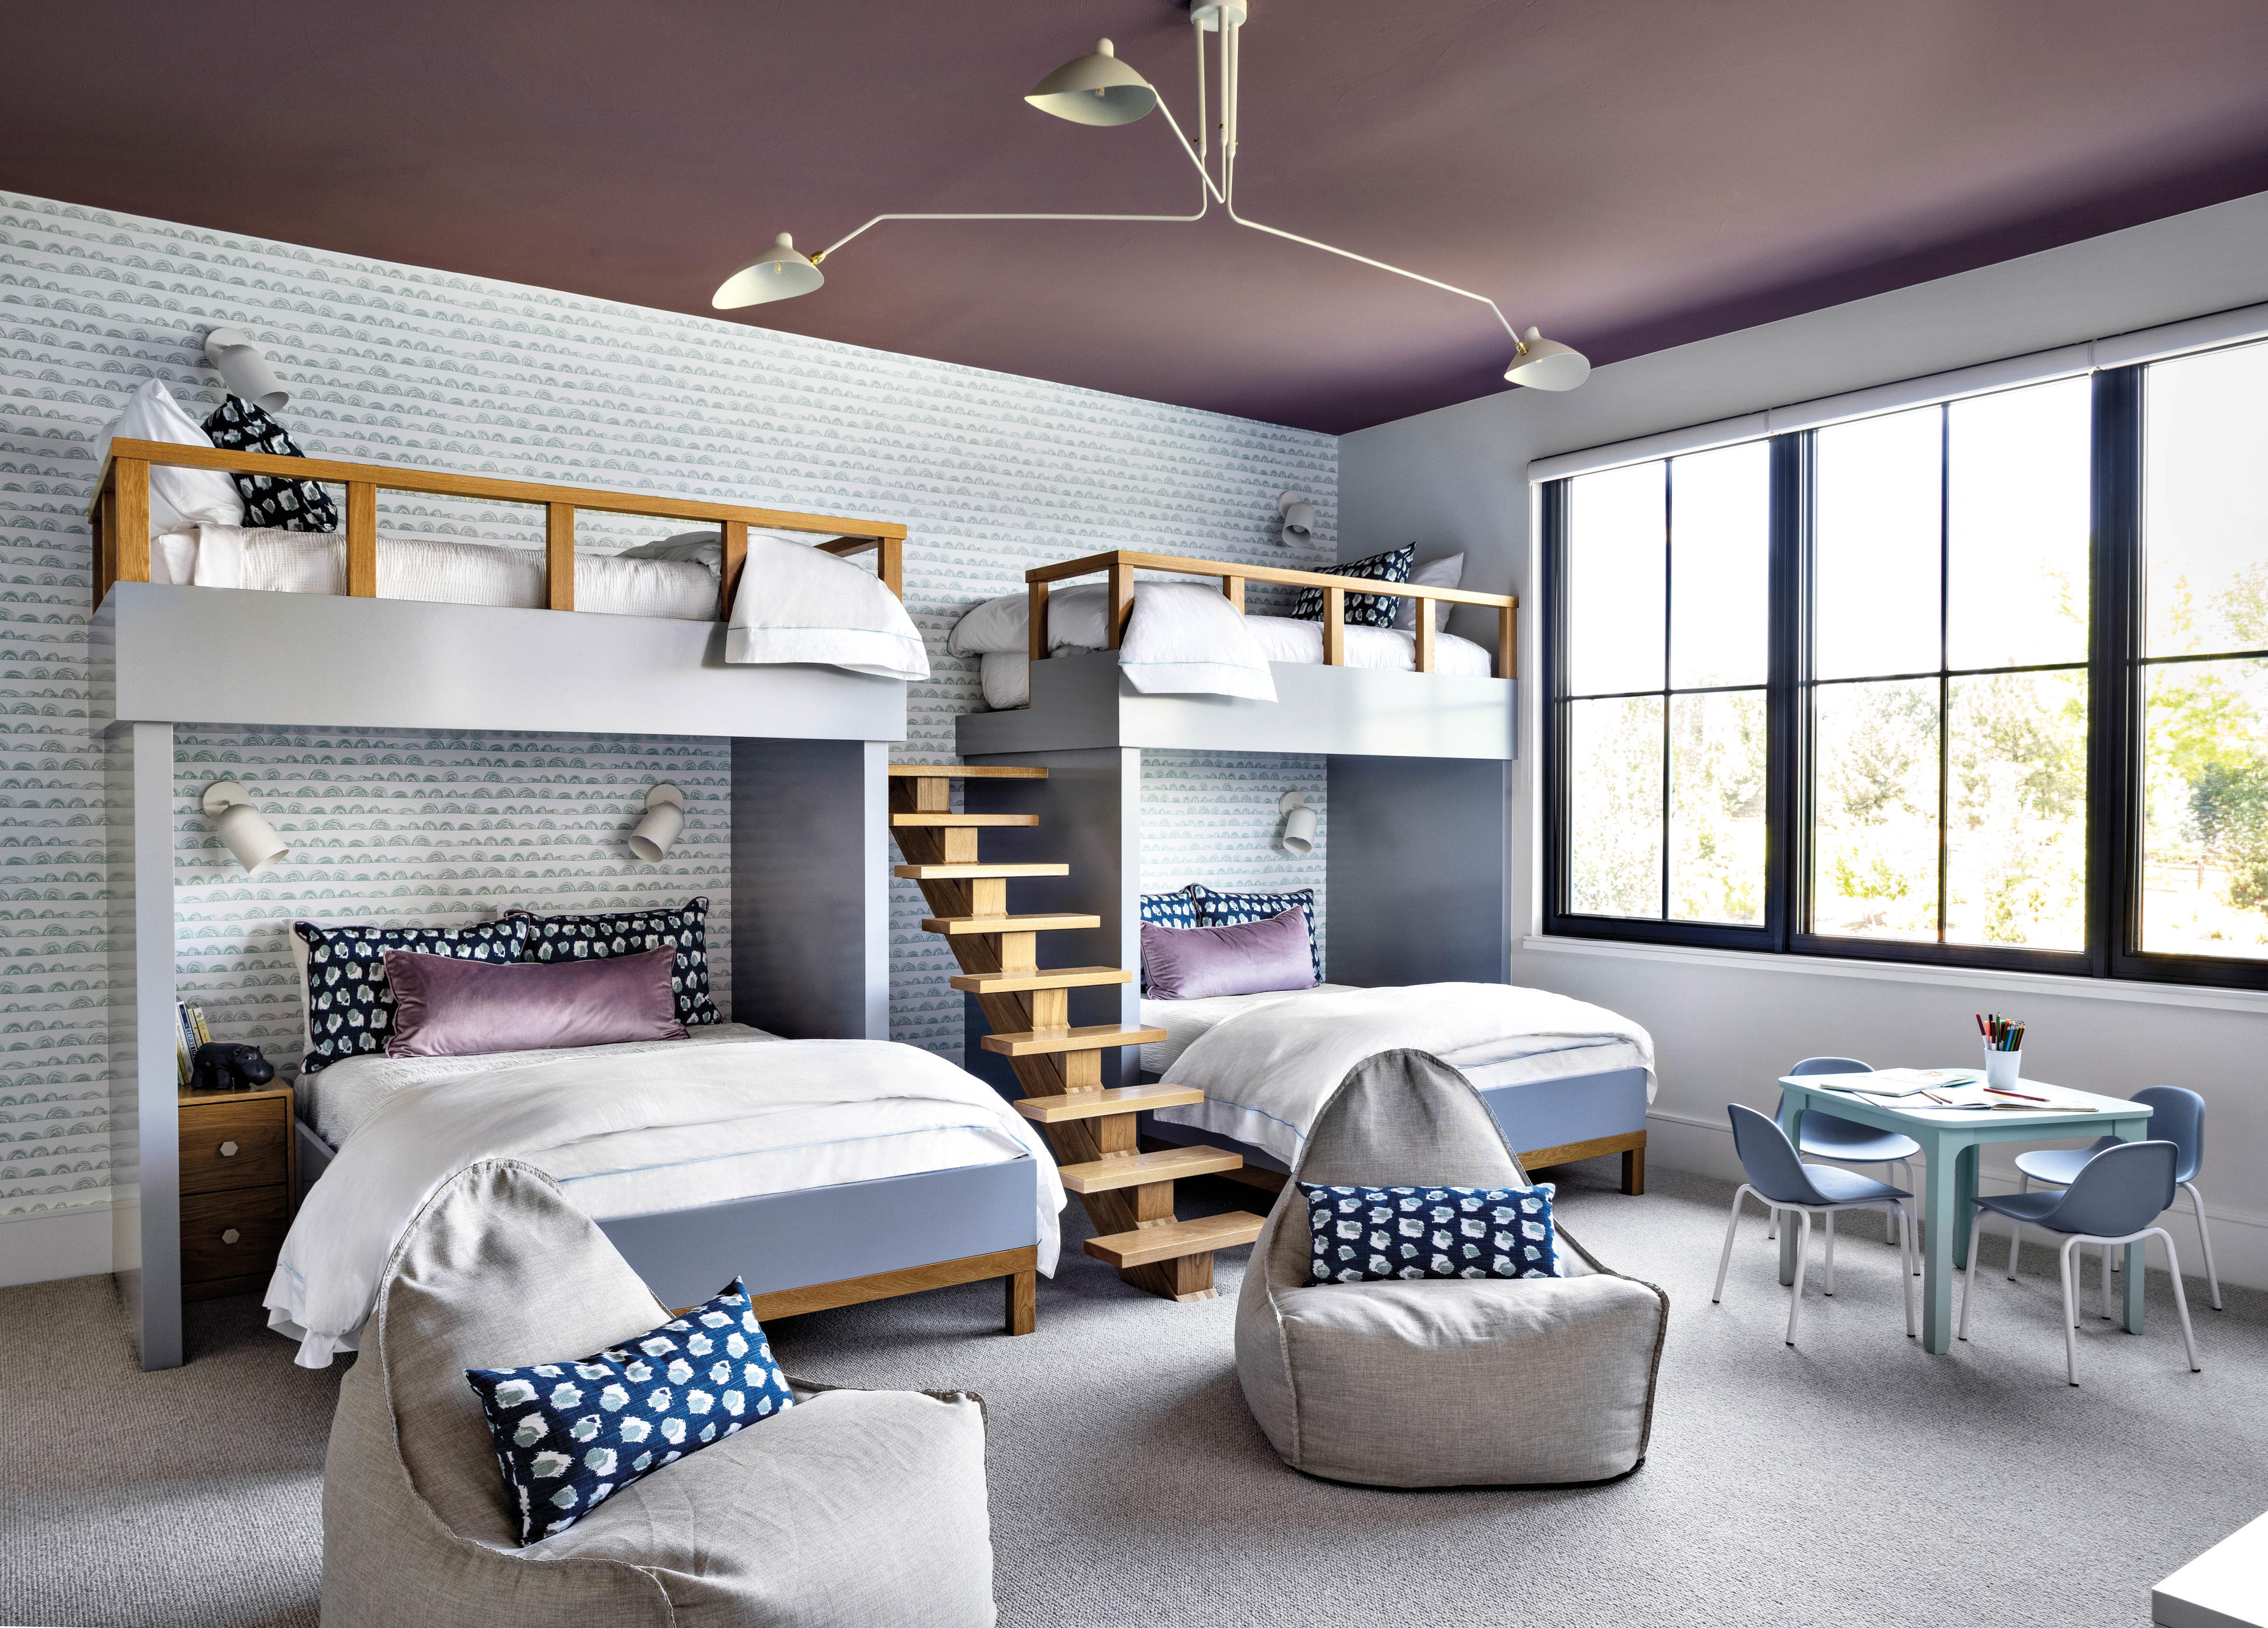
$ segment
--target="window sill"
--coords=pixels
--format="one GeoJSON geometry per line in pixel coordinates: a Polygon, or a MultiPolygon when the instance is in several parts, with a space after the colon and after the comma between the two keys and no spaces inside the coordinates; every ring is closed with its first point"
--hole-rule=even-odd
{"type": "Polygon", "coordinates": [[[2103,999],[2268,1014],[2268,991],[1830,957],[1530,934],[1519,942],[1522,951],[1603,956],[1736,969],[2014,991],[2082,999],[2103,999]]]}

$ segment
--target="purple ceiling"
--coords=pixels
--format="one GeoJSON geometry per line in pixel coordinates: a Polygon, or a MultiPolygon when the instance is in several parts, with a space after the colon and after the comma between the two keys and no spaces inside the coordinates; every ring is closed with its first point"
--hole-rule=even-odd
{"type": "MultiPolygon", "coordinates": [[[[1251,0],[1238,200],[1244,213],[1492,294],[1511,315],[1609,362],[2268,188],[2268,7],[2248,0],[1915,0],[1893,7],[1785,0],[1251,0]]],[[[1190,31],[1174,0],[869,0],[796,5],[703,0],[557,0],[538,6],[392,0],[381,6],[164,3],[12,7],[0,69],[0,186],[85,204],[696,313],[722,277],[785,229],[812,250],[882,210],[1189,210],[1199,188],[1161,120],[1100,130],[1044,117],[1020,99],[1038,77],[1108,33],[1188,123],[1193,114],[1190,31]]],[[[1346,431],[1500,389],[1507,344],[1484,307],[1237,228],[1215,213],[1199,225],[887,225],[831,260],[820,293],[741,314],[767,327],[1328,431],[1346,431]]]]}

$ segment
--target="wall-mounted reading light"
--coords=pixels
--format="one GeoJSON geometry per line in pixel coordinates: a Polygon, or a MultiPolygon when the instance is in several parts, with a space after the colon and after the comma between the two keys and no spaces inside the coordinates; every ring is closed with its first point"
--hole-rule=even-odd
{"type": "Polygon", "coordinates": [[[203,349],[210,363],[220,373],[230,392],[240,399],[271,412],[281,410],[289,403],[289,394],[277,379],[260,347],[239,328],[223,326],[208,330],[203,349]]]}
{"type": "Polygon", "coordinates": [[[671,783],[659,783],[647,792],[644,804],[646,811],[628,839],[628,846],[637,859],[651,864],[661,862],[685,824],[685,804],[682,792],[671,783]]]}
{"type": "Polygon", "coordinates": [[[1279,495],[1278,505],[1282,524],[1280,541],[1285,547],[1303,547],[1311,542],[1317,522],[1316,512],[1312,503],[1297,492],[1286,491],[1279,495]]]}
{"type": "Polygon", "coordinates": [[[1283,821],[1280,841],[1285,851],[1295,856],[1305,857],[1312,852],[1315,842],[1318,822],[1315,810],[1305,803],[1303,794],[1297,791],[1287,791],[1279,800],[1279,810],[1283,821]]]}
{"type": "Polygon", "coordinates": [[[232,780],[221,780],[208,786],[202,794],[201,806],[232,855],[248,874],[261,874],[291,851],[240,784],[232,780]]]}

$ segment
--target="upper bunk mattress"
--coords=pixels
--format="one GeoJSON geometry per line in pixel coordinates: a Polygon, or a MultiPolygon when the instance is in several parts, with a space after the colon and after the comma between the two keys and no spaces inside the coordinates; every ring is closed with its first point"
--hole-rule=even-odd
{"type": "MultiPolygon", "coordinates": [[[[150,579],[165,584],[345,596],[347,590],[344,537],[339,534],[205,525],[192,532],[172,532],[154,540],[150,579]]],[[[545,556],[542,549],[439,539],[379,538],[377,598],[532,608],[547,606],[545,556]]],[[[615,556],[578,552],[575,559],[575,607],[578,611],[711,622],[719,616],[717,573],[698,560],[615,556]]]]}
{"type": "MultiPolygon", "coordinates": [[[[1268,661],[1312,666],[1322,665],[1321,622],[1282,616],[1247,615],[1243,622],[1268,661]]],[[[1348,625],[1344,630],[1344,666],[1406,673],[1415,670],[1414,635],[1410,631],[1348,625]]],[[[1026,653],[983,653],[981,662],[982,684],[987,705],[995,711],[1023,707],[1029,700],[1029,659],[1026,653]]],[[[1453,634],[1436,634],[1434,672],[1487,678],[1493,670],[1493,658],[1484,647],[1453,634]]],[[[1064,643],[1055,649],[1076,652],[1093,647],[1064,643]]]]}

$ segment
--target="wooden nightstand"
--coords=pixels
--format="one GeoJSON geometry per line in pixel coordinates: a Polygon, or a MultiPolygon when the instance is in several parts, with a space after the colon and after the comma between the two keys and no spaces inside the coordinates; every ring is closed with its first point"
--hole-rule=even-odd
{"type": "Polygon", "coordinates": [[[179,1098],[181,1278],[183,1300],[211,1298],[266,1288],[295,1205],[298,1187],[293,1091],[288,1085],[245,1091],[181,1093],[179,1098]]]}

